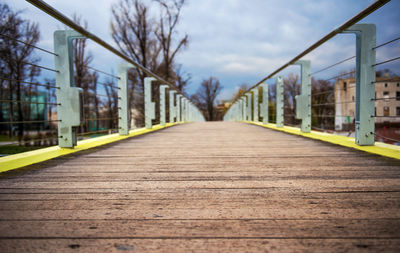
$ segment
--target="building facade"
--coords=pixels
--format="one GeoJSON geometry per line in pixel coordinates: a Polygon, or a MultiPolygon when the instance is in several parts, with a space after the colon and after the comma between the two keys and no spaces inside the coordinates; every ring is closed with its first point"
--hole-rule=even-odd
{"type": "MultiPolygon", "coordinates": [[[[377,77],[375,85],[375,123],[400,123],[400,77],[377,77]]],[[[350,124],[351,125],[355,123],[355,101],[356,99],[355,78],[350,78],[346,79],[341,79],[336,82],[334,86],[335,88],[335,130],[346,130],[350,124]]]]}

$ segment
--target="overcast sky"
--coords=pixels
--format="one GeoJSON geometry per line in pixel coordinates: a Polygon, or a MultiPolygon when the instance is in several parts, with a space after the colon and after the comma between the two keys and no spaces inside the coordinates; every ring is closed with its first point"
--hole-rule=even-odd
{"type": "MultiPolygon", "coordinates": [[[[188,0],[182,11],[182,15],[178,30],[182,34],[187,33],[190,38],[189,47],[179,55],[176,62],[181,64],[184,70],[192,75],[192,81],[186,92],[190,94],[194,93],[203,79],[214,76],[220,80],[224,88],[219,98],[228,99],[241,83],[254,84],[278,68],[329,32],[340,25],[374,1],[370,0],[209,0],[188,0]]],[[[47,3],[70,17],[75,13],[88,20],[89,30],[111,44],[115,45],[110,35],[111,5],[119,0],[46,0],[47,3]]],[[[354,36],[347,34],[337,36],[304,58],[312,60],[312,68],[314,72],[354,54],[354,36]]],[[[400,0],[393,0],[361,22],[377,24],[377,40],[378,44],[400,36],[400,0]]],[[[41,36],[40,46],[52,50],[53,46],[52,35],[54,30],[66,27],[24,0],[5,0],[15,10],[23,10],[22,16],[40,24],[41,36]]],[[[93,43],[89,43],[89,49],[94,56],[93,66],[108,71],[115,71],[117,65],[121,60],[93,43]]],[[[400,55],[400,42],[377,49],[377,62],[400,55]]],[[[354,67],[354,61],[350,61],[337,67],[319,74],[316,78],[328,78],[342,71],[348,70],[354,67]]],[[[54,66],[52,56],[39,53],[43,65],[54,66]]],[[[398,73],[400,64],[395,62],[384,66],[398,73]]],[[[298,73],[299,67],[290,67],[280,74],[298,73]]]]}

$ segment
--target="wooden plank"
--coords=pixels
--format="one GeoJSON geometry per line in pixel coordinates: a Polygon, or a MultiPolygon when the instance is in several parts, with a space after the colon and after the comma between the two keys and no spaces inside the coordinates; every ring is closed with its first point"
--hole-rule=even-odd
{"type": "Polygon", "coordinates": [[[399,252],[400,245],[400,162],[329,144],[239,123],[209,122],[176,126],[163,131],[78,154],[52,160],[26,170],[0,175],[0,252],[28,252],[80,250],[86,252],[151,251],[160,252],[222,252],[286,251],[339,252],[378,251],[399,252]]]}
{"type": "Polygon", "coordinates": [[[42,240],[28,239],[13,239],[5,240],[0,239],[0,252],[36,252],[40,253],[45,252],[71,252],[75,251],[82,252],[176,252],[180,253],[195,252],[236,252],[240,253],[245,252],[319,252],[323,253],[330,252],[390,252],[397,253],[399,249],[398,239],[365,239],[361,238],[355,239],[342,238],[336,239],[325,239],[289,238],[285,239],[267,238],[254,239],[232,238],[183,239],[179,238],[164,239],[156,238],[150,238],[146,239],[140,238],[85,239],[55,239],[47,238],[42,240]]]}

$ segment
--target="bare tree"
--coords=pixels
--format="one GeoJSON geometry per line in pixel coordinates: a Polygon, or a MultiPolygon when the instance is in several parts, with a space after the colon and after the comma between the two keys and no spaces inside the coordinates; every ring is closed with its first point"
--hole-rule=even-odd
{"type": "Polygon", "coordinates": [[[160,5],[162,7],[159,21],[157,29],[155,33],[162,50],[163,59],[162,63],[160,67],[160,71],[163,77],[168,81],[174,82],[174,72],[173,68],[174,60],[178,52],[183,48],[188,45],[188,36],[186,33],[181,39],[176,39],[176,27],[179,21],[181,10],[186,0],[156,0],[160,5]],[[173,45],[176,40],[176,46],[173,45]]]}
{"type": "Polygon", "coordinates": [[[317,80],[312,77],[312,104],[317,105],[312,107],[312,125],[321,128],[328,128],[333,129],[334,127],[335,116],[334,95],[334,87],[329,81],[323,80],[317,80]]]}
{"type": "Polygon", "coordinates": [[[295,96],[300,94],[300,91],[299,76],[292,73],[290,73],[287,78],[284,78],[284,110],[285,120],[290,124],[295,124],[298,122],[295,118],[296,103],[295,96]]]}
{"type": "MultiPolygon", "coordinates": [[[[83,109],[83,113],[85,118],[91,118],[91,103],[93,99],[93,93],[91,93],[93,82],[92,78],[93,78],[92,74],[89,70],[89,66],[93,60],[93,56],[87,52],[87,39],[75,39],[73,42],[74,68],[75,68],[74,77],[74,81],[76,86],[83,89],[83,100],[84,104],[83,109]]],[[[80,25],[83,23],[83,26],[86,30],[88,27],[87,21],[82,21],[80,17],[74,14],[73,17],[74,22],[80,25]]],[[[89,127],[89,122],[86,120],[81,129],[81,132],[87,132],[89,127]]],[[[93,108],[96,110],[98,108],[93,108]]]]}
{"type": "MultiPolygon", "coordinates": [[[[155,21],[150,16],[149,11],[149,7],[147,6],[139,0],[120,0],[118,3],[112,6],[112,13],[113,19],[111,23],[112,36],[121,51],[135,61],[144,67],[154,72],[156,71],[160,63],[159,57],[161,48],[157,42],[157,39],[155,35],[155,21]]],[[[135,69],[136,74],[129,74],[130,79],[135,78],[137,79],[130,84],[130,98],[136,97],[133,93],[138,93],[143,94],[144,77],[146,77],[146,73],[139,69],[135,69]]],[[[139,125],[143,124],[144,112],[144,105],[143,98],[141,95],[139,99],[135,99],[131,105],[137,109],[140,115],[136,122],[139,125]]]]}
{"type": "MultiPolygon", "coordinates": [[[[177,34],[176,27],[178,23],[182,7],[184,4],[184,0],[154,0],[160,5],[160,16],[158,20],[153,17],[150,13],[150,5],[146,5],[143,0],[121,0],[116,4],[112,6],[112,19],[111,23],[112,37],[122,52],[144,67],[161,76],[167,80],[176,84],[179,89],[183,90],[189,81],[191,76],[181,71],[181,67],[174,62],[176,56],[188,42],[188,35],[176,40],[177,34]]],[[[144,107],[143,96],[137,96],[137,94],[143,95],[144,78],[148,75],[139,69],[135,69],[134,72],[130,71],[129,78],[132,81],[129,88],[130,92],[130,97],[135,99],[131,101],[130,106],[136,109],[138,116],[135,120],[136,125],[143,125],[144,121],[144,107]]],[[[154,93],[159,89],[153,89],[154,93]]]]}
{"type": "Polygon", "coordinates": [[[174,75],[173,79],[175,80],[175,84],[178,89],[179,90],[184,93],[185,93],[185,89],[190,82],[192,78],[191,74],[188,73],[182,70],[182,66],[181,64],[177,64],[174,71],[172,74],[174,75]]]}
{"type": "Polygon", "coordinates": [[[211,76],[209,79],[203,80],[203,81],[197,92],[192,96],[193,101],[201,108],[206,115],[207,120],[212,121],[215,119],[215,107],[216,99],[218,95],[222,89],[223,88],[217,78],[211,76]]]}
{"type": "MultiPolygon", "coordinates": [[[[7,78],[8,86],[3,90],[5,82],[2,82],[2,95],[7,94],[9,100],[23,101],[26,91],[25,86],[21,83],[28,78],[32,81],[41,71],[33,65],[41,59],[32,55],[34,48],[29,45],[34,45],[38,42],[40,34],[37,23],[32,23],[19,17],[20,12],[14,12],[5,4],[0,3],[0,34],[2,34],[0,41],[0,46],[1,58],[0,56],[1,76],[7,78]],[[27,44],[18,43],[15,39],[26,42],[27,44]]],[[[14,121],[15,113],[18,121],[24,121],[24,109],[28,107],[20,102],[16,102],[16,109],[12,101],[9,105],[9,121],[14,121]]],[[[18,138],[21,143],[24,131],[24,123],[18,124],[18,138]]],[[[12,131],[13,125],[9,124],[9,135],[12,136],[12,131]]],[[[31,115],[25,115],[27,119],[31,115]]]]}

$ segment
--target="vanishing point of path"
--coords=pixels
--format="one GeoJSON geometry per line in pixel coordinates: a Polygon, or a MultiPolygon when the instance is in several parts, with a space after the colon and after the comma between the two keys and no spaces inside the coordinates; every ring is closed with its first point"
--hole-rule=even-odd
{"type": "Polygon", "coordinates": [[[242,123],[218,122],[206,122],[181,125],[93,150],[48,161],[21,171],[6,173],[0,177],[0,252],[294,252],[400,252],[400,162],[350,149],[242,123]]]}

